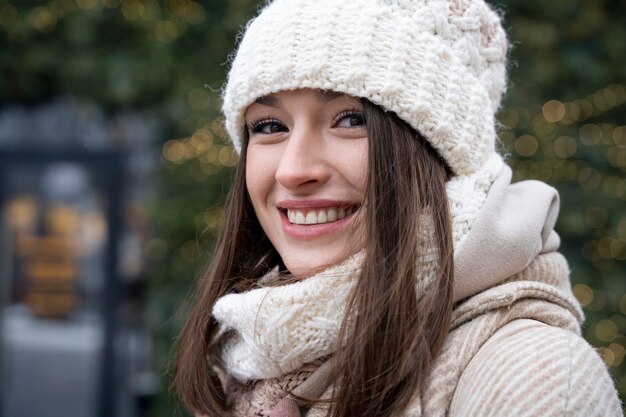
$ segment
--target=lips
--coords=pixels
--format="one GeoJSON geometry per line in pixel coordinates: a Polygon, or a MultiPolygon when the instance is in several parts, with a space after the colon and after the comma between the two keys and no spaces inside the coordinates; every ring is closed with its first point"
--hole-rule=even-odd
{"type": "Polygon", "coordinates": [[[344,201],[315,199],[317,200],[288,200],[282,201],[277,205],[281,215],[284,230],[288,235],[298,238],[310,238],[322,236],[333,232],[341,228],[350,220],[360,207],[358,203],[344,201]]]}

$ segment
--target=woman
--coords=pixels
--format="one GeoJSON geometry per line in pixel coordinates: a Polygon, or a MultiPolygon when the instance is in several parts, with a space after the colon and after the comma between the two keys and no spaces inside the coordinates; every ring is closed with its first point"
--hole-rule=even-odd
{"type": "Polygon", "coordinates": [[[621,416],[616,390],[598,354],[580,337],[581,309],[570,291],[568,264],[557,251],[559,240],[553,229],[558,208],[556,190],[534,181],[510,185],[511,172],[495,149],[495,114],[505,89],[507,40],[498,15],[481,0],[365,0],[350,2],[332,0],[274,0],[248,26],[234,59],[223,95],[227,130],[241,156],[216,255],[199,289],[194,308],[177,344],[176,386],[185,403],[198,415],[343,416],[553,416],[621,416]]]}

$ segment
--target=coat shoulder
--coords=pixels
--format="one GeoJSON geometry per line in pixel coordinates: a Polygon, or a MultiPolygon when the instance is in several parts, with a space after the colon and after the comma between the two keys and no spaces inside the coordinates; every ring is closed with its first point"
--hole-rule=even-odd
{"type": "Polygon", "coordinates": [[[567,330],[550,326],[535,320],[521,319],[515,320],[501,328],[484,344],[467,366],[458,383],[450,408],[450,417],[480,416],[491,417],[506,415],[510,416],[539,417],[552,416],[619,417],[623,414],[614,384],[599,354],[579,335],[567,330]]]}

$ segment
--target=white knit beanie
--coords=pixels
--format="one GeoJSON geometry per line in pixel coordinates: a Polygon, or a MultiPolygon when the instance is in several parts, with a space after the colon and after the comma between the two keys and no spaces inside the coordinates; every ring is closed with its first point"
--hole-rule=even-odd
{"type": "Polygon", "coordinates": [[[308,88],[331,90],[366,99],[399,116],[419,132],[445,160],[455,175],[448,185],[456,244],[467,233],[472,219],[481,205],[489,186],[502,166],[502,161],[495,149],[495,115],[506,87],[506,62],[508,43],[499,16],[482,0],[274,0],[262,9],[260,14],[248,24],[232,64],[223,93],[223,110],[227,130],[237,151],[241,150],[245,110],[256,98],[281,91],[308,88]],[[466,225],[458,223],[458,215],[469,219],[466,225]]]}

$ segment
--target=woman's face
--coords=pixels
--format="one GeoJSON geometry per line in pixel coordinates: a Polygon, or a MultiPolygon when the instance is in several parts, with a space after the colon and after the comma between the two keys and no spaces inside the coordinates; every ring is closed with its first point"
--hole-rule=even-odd
{"type": "Polygon", "coordinates": [[[255,212],[264,231],[279,253],[285,265],[295,277],[305,277],[322,268],[342,260],[362,247],[363,230],[363,201],[367,173],[368,141],[363,109],[359,100],[349,96],[320,90],[298,90],[276,93],[259,99],[247,108],[245,117],[249,136],[247,151],[246,183],[255,212]]]}

